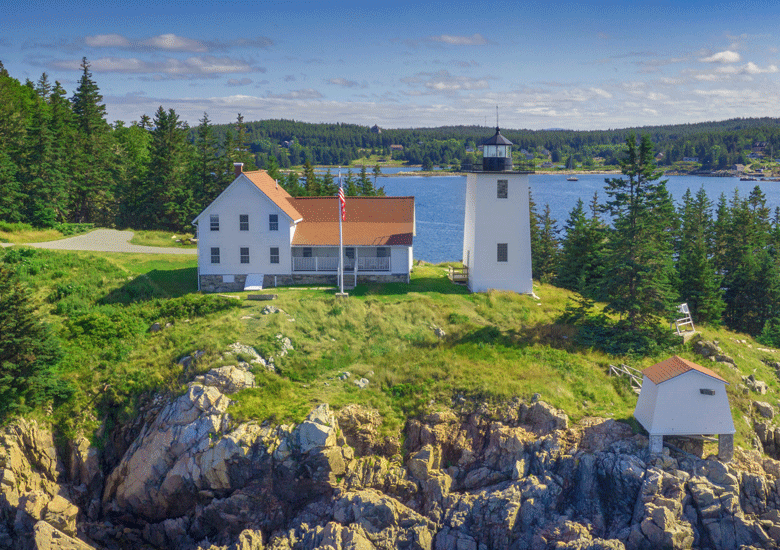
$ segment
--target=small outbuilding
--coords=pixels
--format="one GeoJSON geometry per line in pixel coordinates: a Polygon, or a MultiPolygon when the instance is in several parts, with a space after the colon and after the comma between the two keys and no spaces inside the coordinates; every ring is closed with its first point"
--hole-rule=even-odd
{"type": "Polygon", "coordinates": [[[643,381],[634,416],[649,433],[651,453],[656,454],[662,452],[664,435],[682,436],[719,435],[719,459],[729,461],[733,456],[733,436],[735,429],[726,392],[727,381],[710,369],[677,356],[673,356],[642,371],[643,381]]]}

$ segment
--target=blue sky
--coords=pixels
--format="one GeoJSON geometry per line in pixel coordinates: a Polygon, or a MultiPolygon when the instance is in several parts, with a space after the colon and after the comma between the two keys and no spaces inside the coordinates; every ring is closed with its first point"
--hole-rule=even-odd
{"type": "Polygon", "coordinates": [[[732,2],[708,1],[480,2],[475,0],[440,2],[395,0],[388,2],[327,1],[221,2],[194,0],[183,2],[47,0],[4,0],[0,22],[0,59],[13,78],[37,80],[44,71],[72,94],[80,75],[79,62],[85,55],[105,101],[109,120],[137,121],[143,113],[152,116],[160,104],[195,126],[205,111],[214,123],[233,122],[239,112],[248,120],[283,118],[311,122],[343,122],[394,128],[468,124],[495,124],[495,106],[499,106],[501,127],[595,129],[715,120],[737,117],[780,116],[780,7],[772,0],[732,2]]]}

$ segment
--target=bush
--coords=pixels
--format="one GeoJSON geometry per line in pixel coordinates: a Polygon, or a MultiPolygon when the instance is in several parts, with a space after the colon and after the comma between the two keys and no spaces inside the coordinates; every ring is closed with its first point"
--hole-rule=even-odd
{"type": "Polygon", "coordinates": [[[218,296],[196,295],[187,295],[182,297],[170,299],[161,303],[159,311],[161,317],[172,319],[176,319],[202,316],[231,309],[241,306],[241,301],[235,299],[218,296]]]}

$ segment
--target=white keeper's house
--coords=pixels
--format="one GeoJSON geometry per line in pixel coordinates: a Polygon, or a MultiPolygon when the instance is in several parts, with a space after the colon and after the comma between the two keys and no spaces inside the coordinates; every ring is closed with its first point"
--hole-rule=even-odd
{"type": "MultiPolygon", "coordinates": [[[[339,259],[339,207],[337,197],[292,197],[263,170],[243,172],[241,164],[236,164],[236,179],[191,222],[197,227],[198,243],[198,288],[205,292],[222,292],[248,290],[291,284],[336,284],[339,259]]],[[[414,197],[346,197],[346,219],[343,223],[344,277],[346,285],[368,282],[409,282],[413,253],[413,238],[416,232],[414,197]]]]}

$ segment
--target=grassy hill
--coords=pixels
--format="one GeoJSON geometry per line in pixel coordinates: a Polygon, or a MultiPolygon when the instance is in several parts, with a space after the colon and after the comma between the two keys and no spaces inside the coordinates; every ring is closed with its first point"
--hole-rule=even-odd
{"type": "MultiPolygon", "coordinates": [[[[606,416],[631,422],[636,397],[626,380],[608,376],[610,364],[624,363],[642,369],[674,353],[701,363],[688,344],[656,357],[613,357],[576,345],[576,328],[557,321],[574,294],[550,285],[535,285],[536,297],[500,292],[473,295],[448,281],[445,266],[416,265],[410,284],[358,286],[346,300],[334,297],[334,288],[275,288],[278,299],[270,303],[254,301],[196,293],[196,260],[184,257],[47,251],[17,247],[0,252],[2,261],[15,267],[34,294],[42,314],[59,334],[65,354],[59,373],[75,387],[72,401],[32,415],[55,422],[66,433],[78,431],[94,432],[102,422],[121,422],[135,415],[140,403],[156,393],[176,394],[194,376],[216,366],[235,363],[246,357],[225,353],[233,341],[253,346],[266,358],[280,351],[279,335],[290,338],[294,351],[275,359],[277,373],[256,369],[258,388],[237,393],[232,411],[234,418],[289,422],[300,421],[313,405],[325,401],[336,407],[359,402],[376,408],[383,414],[385,432],[398,433],[407,417],[459,403],[474,404],[506,401],[515,396],[529,398],[535,393],[576,419],[586,416],[606,416]],[[192,368],[184,369],[177,361],[199,349],[206,352],[192,368]],[[171,325],[156,333],[146,332],[154,322],[171,325]],[[353,381],[364,377],[370,381],[367,389],[358,388],[353,381]],[[271,304],[284,312],[264,314],[262,309],[271,304]]],[[[719,363],[706,363],[730,382],[729,395],[738,432],[737,443],[749,447],[749,426],[741,419],[755,397],[741,392],[742,376],[752,374],[768,383],[772,395],[760,398],[775,402],[780,387],[776,376],[763,360],[780,361],[777,353],[754,343],[749,337],[714,327],[698,327],[704,338],[718,340],[725,353],[736,359],[737,372],[719,363]]]]}

